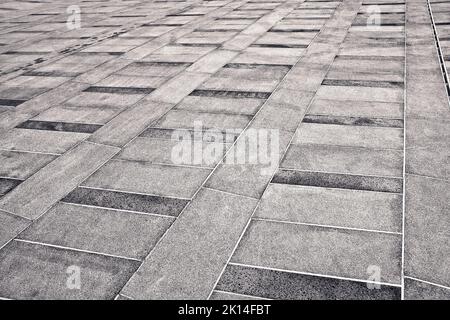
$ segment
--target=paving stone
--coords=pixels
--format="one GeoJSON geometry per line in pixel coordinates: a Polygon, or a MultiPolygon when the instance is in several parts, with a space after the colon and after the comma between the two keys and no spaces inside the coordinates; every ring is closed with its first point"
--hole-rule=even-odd
{"type": "Polygon", "coordinates": [[[193,166],[214,167],[223,157],[228,147],[222,143],[211,143],[207,142],[193,143],[197,141],[189,138],[183,141],[171,140],[161,140],[138,137],[125,147],[118,157],[125,160],[142,161],[153,163],[168,164],[176,164],[193,166]]]}
{"type": "Polygon", "coordinates": [[[0,208],[30,219],[35,219],[44,213],[55,203],[73,189],[86,178],[115,154],[118,150],[115,148],[83,142],[69,152],[55,160],[28,179],[18,187],[0,200],[0,208]]]}
{"type": "Polygon", "coordinates": [[[121,211],[103,209],[60,203],[54,207],[19,236],[20,239],[79,249],[137,259],[143,259],[153,247],[172,222],[170,218],[151,215],[139,214],[121,211]]]}
{"type": "Polygon", "coordinates": [[[144,262],[139,271],[132,278],[122,291],[125,295],[140,299],[153,298],[151,299],[166,298],[178,299],[187,298],[206,299],[214,288],[219,274],[225,265],[256,204],[256,200],[206,189],[202,189],[186,210],[174,223],[166,235],[144,262]]]}
{"type": "Polygon", "coordinates": [[[344,277],[355,279],[367,280],[369,275],[367,270],[371,265],[380,268],[380,278],[382,282],[397,284],[400,282],[401,248],[401,237],[398,235],[339,229],[264,221],[254,220],[250,224],[231,260],[237,263],[325,275],[344,277]],[[339,264],[334,263],[339,256],[339,264]]]}
{"type": "Polygon", "coordinates": [[[302,123],[297,131],[293,141],[293,143],[299,143],[322,144],[359,147],[376,148],[402,149],[403,145],[403,130],[398,128],[384,128],[378,127],[354,126],[308,123],[302,123]]]}
{"type": "Polygon", "coordinates": [[[406,175],[405,226],[405,275],[418,278],[427,281],[449,287],[450,283],[450,279],[448,270],[449,248],[447,245],[449,236],[447,231],[450,221],[447,214],[448,210],[449,196],[448,191],[449,183],[446,181],[411,175],[406,175]]]}
{"type": "Polygon", "coordinates": [[[345,97],[344,101],[345,100],[368,101],[378,102],[382,102],[403,103],[403,90],[396,88],[373,88],[350,86],[322,86],[317,93],[317,98],[330,99],[334,99],[339,100],[345,97]]]}
{"type": "Polygon", "coordinates": [[[0,161],[2,165],[0,169],[0,176],[13,178],[20,179],[25,179],[29,177],[43,167],[52,161],[57,157],[53,155],[37,153],[23,152],[0,150],[0,161]]]}
{"type": "Polygon", "coordinates": [[[450,289],[442,287],[435,286],[427,283],[415,280],[409,278],[405,278],[405,288],[404,294],[406,300],[450,300],[450,289]]]}
{"type": "Polygon", "coordinates": [[[400,150],[389,150],[347,147],[337,146],[304,144],[290,146],[280,167],[302,170],[342,173],[401,177],[403,168],[403,152],[400,150]]]}
{"type": "Polygon", "coordinates": [[[264,99],[244,98],[235,99],[237,98],[216,97],[196,96],[188,96],[174,108],[185,110],[212,113],[227,113],[234,114],[253,115],[257,112],[264,102],[264,99]]]}
{"type": "Polygon", "coordinates": [[[209,129],[225,130],[242,129],[246,126],[251,119],[251,117],[246,115],[237,115],[214,113],[197,112],[182,110],[173,110],[169,112],[156,123],[156,126],[163,128],[193,128],[197,124],[209,129]]]}
{"type": "Polygon", "coordinates": [[[78,143],[85,139],[90,135],[83,133],[64,132],[56,131],[30,130],[29,129],[13,129],[3,133],[0,137],[0,149],[34,152],[61,154],[68,150],[78,143]]]}
{"type": "Polygon", "coordinates": [[[125,110],[92,135],[89,140],[93,142],[121,147],[130,141],[135,137],[151,123],[158,119],[172,107],[172,105],[165,103],[152,101],[147,99],[143,99],[133,106],[125,110]]]}
{"type": "Polygon", "coordinates": [[[139,267],[139,261],[121,259],[112,257],[62,249],[15,241],[13,241],[0,251],[0,296],[15,299],[113,299],[132,273],[139,267]],[[67,284],[68,278],[76,269],[73,267],[78,267],[82,281],[79,290],[70,289],[67,284]]]}
{"type": "Polygon", "coordinates": [[[1,248],[12,239],[14,238],[21,232],[31,224],[31,221],[15,215],[5,212],[0,210],[0,248],[1,248]]]}
{"type": "Polygon", "coordinates": [[[399,103],[388,103],[364,101],[348,101],[340,100],[318,99],[316,98],[312,103],[309,112],[309,114],[342,116],[365,117],[369,117],[378,118],[382,117],[399,119],[403,118],[403,105],[399,103]]]}
{"type": "Polygon", "coordinates": [[[373,290],[369,289],[367,283],[292,273],[229,264],[217,286],[217,289],[227,290],[242,294],[253,295],[267,298],[287,300],[400,300],[400,288],[391,286],[380,286],[380,290],[373,290]]]}
{"type": "Polygon", "coordinates": [[[320,187],[331,188],[348,189],[374,191],[396,193],[402,193],[402,178],[367,176],[342,174],[319,172],[287,170],[279,170],[272,179],[272,183],[277,183],[295,185],[313,186],[320,187]]]}
{"type": "Polygon", "coordinates": [[[355,228],[396,232],[401,232],[402,200],[401,195],[387,193],[367,191],[323,188],[280,184],[270,184],[264,194],[254,216],[260,218],[294,222],[355,228]]]}
{"type": "Polygon", "coordinates": [[[162,165],[151,164],[147,163],[132,161],[115,160],[108,163],[91,176],[87,181],[83,183],[84,186],[121,191],[182,198],[191,198],[209,174],[209,169],[162,165]]]}

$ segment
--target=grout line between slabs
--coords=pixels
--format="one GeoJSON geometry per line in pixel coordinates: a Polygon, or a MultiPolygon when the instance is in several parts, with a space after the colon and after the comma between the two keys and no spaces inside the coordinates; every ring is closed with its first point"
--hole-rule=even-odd
{"type": "Polygon", "coordinates": [[[402,235],[402,233],[400,232],[387,231],[381,230],[369,229],[359,228],[347,227],[331,225],[320,224],[303,222],[296,222],[284,220],[275,219],[260,217],[252,217],[252,220],[263,221],[278,223],[294,225],[310,226],[315,227],[319,227],[331,229],[337,229],[354,231],[358,231],[374,233],[386,234],[397,235],[402,235]]]}
{"type": "Polygon", "coordinates": [[[94,251],[87,250],[70,247],[65,246],[57,245],[41,242],[28,240],[19,238],[16,238],[12,241],[22,242],[37,245],[48,247],[56,248],[66,250],[79,252],[98,255],[116,258],[127,260],[136,261],[141,262],[141,260],[134,258],[127,257],[116,255],[110,254],[94,251]]]}

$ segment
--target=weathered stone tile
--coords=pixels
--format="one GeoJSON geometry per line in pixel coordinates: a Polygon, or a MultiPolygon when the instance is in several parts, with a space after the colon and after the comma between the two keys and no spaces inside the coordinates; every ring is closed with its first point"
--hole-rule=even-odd
{"type": "Polygon", "coordinates": [[[310,114],[323,115],[327,115],[357,117],[367,117],[378,118],[382,117],[399,119],[403,118],[403,105],[399,103],[369,102],[371,101],[348,101],[340,100],[318,99],[314,99],[310,107],[309,112],[310,114]]]}
{"type": "Polygon", "coordinates": [[[371,290],[366,282],[360,282],[286,272],[229,264],[226,269],[216,288],[219,290],[226,290],[241,294],[254,295],[267,298],[287,300],[400,300],[400,287],[386,286],[382,286],[377,290],[371,290]]]}
{"type": "Polygon", "coordinates": [[[170,216],[177,216],[183,209],[189,201],[181,199],[162,197],[140,194],[97,189],[90,188],[78,187],[62,199],[63,202],[77,204],[115,209],[170,216]]]}
{"type": "Polygon", "coordinates": [[[211,169],[151,164],[133,161],[116,160],[108,163],[92,175],[87,181],[83,183],[84,186],[116,190],[120,191],[142,193],[154,195],[167,196],[183,198],[191,198],[209,174],[211,169]]]}
{"type": "Polygon", "coordinates": [[[432,119],[418,119],[408,118],[406,129],[406,172],[414,174],[446,179],[450,179],[450,137],[448,129],[450,122],[432,119]]]}
{"type": "Polygon", "coordinates": [[[175,107],[177,109],[202,112],[217,113],[244,114],[242,115],[253,115],[257,112],[264,102],[264,99],[246,98],[236,98],[218,97],[198,96],[190,95],[175,107]]]}
{"type": "Polygon", "coordinates": [[[189,96],[212,97],[217,97],[240,98],[247,98],[266,99],[270,96],[270,92],[247,91],[237,90],[227,90],[203,89],[197,89],[192,92],[189,96]]]}
{"type": "Polygon", "coordinates": [[[222,77],[214,76],[204,82],[199,88],[199,90],[210,90],[233,91],[239,91],[268,92],[272,92],[276,87],[279,81],[275,79],[268,80],[262,79],[250,79],[240,78],[222,77]]]}
{"type": "Polygon", "coordinates": [[[0,150],[0,163],[2,164],[0,168],[0,176],[13,178],[20,179],[26,179],[40,169],[52,161],[56,158],[56,156],[47,154],[42,154],[26,152],[20,152],[12,151],[0,150]]]}
{"type": "Polygon", "coordinates": [[[370,127],[362,126],[354,126],[310,123],[302,123],[297,131],[293,141],[293,143],[327,144],[332,145],[348,146],[374,148],[403,149],[403,129],[397,128],[370,127]]]}
{"type": "Polygon", "coordinates": [[[23,218],[0,210],[0,249],[9,241],[14,238],[22,231],[31,224],[31,221],[23,218]]]}
{"type": "Polygon", "coordinates": [[[250,224],[231,260],[232,262],[280,269],[365,280],[369,278],[369,271],[371,266],[375,266],[380,269],[380,282],[399,284],[400,280],[401,264],[401,236],[397,235],[311,226],[266,221],[254,220],[250,224]],[[334,262],[339,258],[339,263],[334,262]]]}
{"type": "Polygon", "coordinates": [[[96,105],[88,106],[63,104],[51,108],[41,113],[32,120],[39,121],[62,122],[70,122],[70,121],[78,123],[95,124],[105,124],[116,115],[122,111],[124,107],[111,105],[107,106],[102,106],[96,105]]]}
{"type": "Polygon", "coordinates": [[[406,112],[408,117],[429,118],[429,119],[450,120],[450,110],[448,97],[443,82],[437,83],[432,83],[421,81],[409,81],[407,84],[407,88],[406,93],[407,97],[406,112]]]}
{"type": "Polygon", "coordinates": [[[377,192],[356,190],[335,189],[279,184],[270,184],[267,188],[255,213],[255,217],[285,221],[365,229],[395,232],[401,232],[402,214],[402,196],[398,194],[393,194],[377,192]]]}
{"type": "Polygon", "coordinates": [[[405,224],[405,275],[417,278],[434,283],[450,287],[450,282],[449,261],[450,257],[449,246],[449,236],[448,229],[450,225],[450,220],[448,215],[449,191],[449,182],[441,180],[411,175],[406,175],[405,224]]]}
{"type": "Polygon", "coordinates": [[[131,105],[135,103],[144,96],[141,94],[127,94],[123,95],[104,92],[81,92],[80,94],[73,98],[65,102],[65,105],[80,107],[85,107],[87,106],[92,107],[96,106],[109,108],[114,107],[123,107],[131,105]]]}
{"type": "Polygon", "coordinates": [[[281,157],[290,140],[292,133],[283,130],[272,132],[268,134],[264,132],[265,138],[254,142],[255,134],[261,135],[257,128],[249,127],[248,131],[242,134],[229,152],[223,162],[217,168],[205,184],[207,187],[232,193],[242,195],[259,199],[277,168],[281,157]]]}
{"type": "Polygon", "coordinates": [[[179,102],[196,88],[211,75],[205,73],[183,72],[168,81],[163,85],[157,89],[149,96],[152,100],[162,102],[175,104],[179,102]]]}
{"type": "Polygon", "coordinates": [[[123,87],[146,88],[155,88],[159,86],[167,80],[167,77],[158,76],[152,77],[154,76],[140,76],[136,75],[132,76],[116,74],[114,74],[96,83],[96,85],[102,86],[113,87],[123,87]]]}
{"type": "Polygon", "coordinates": [[[195,112],[183,110],[172,110],[159,120],[156,122],[155,126],[163,128],[173,128],[188,129],[193,128],[196,126],[201,126],[210,129],[224,130],[243,129],[251,119],[251,116],[246,115],[224,114],[215,113],[195,112]]]}
{"type": "Polygon", "coordinates": [[[75,145],[89,136],[89,134],[69,132],[50,131],[36,130],[12,129],[0,135],[0,149],[13,150],[48,153],[61,154],[65,152],[75,145]]]}
{"type": "Polygon", "coordinates": [[[171,77],[179,73],[185,69],[190,65],[189,63],[171,62],[153,62],[139,61],[127,66],[116,73],[116,74],[121,75],[132,76],[161,77],[171,77]]]}
{"type": "Polygon", "coordinates": [[[9,193],[0,200],[0,208],[30,219],[34,219],[38,217],[48,210],[51,206],[63,197],[85,179],[99,167],[114,155],[118,151],[116,148],[83,142],[67,153],[52,162],[29,178],[12,192],[9,193]]]}
{"type": "Polygon", "coordinates": [[[317,93],[317,97],[325,99],[348,100],[381,102],[403,103],[403,89],[393,88],[375,88],[371,87],[343,86],[330,86],[321,86],[317,93]]]}
{"type": "Polygon", "coordinates": [[[167,112],[174,105],[161,102],[157,102],[146,99],[143,99],[133,106],[127,109],[110,121],[95,133],[88,139],[93,142],[122,147],[143,130],[150,124],[155,121],[167,112]]]}
{"type": "Polygon", "coordinates": [[[276,79],[281,80],[291,68],[293,66],[287,65],[280,65],[258,64],[227,63],[221,70],[214,75],[216,76],[226,78],[242,79],[259,80],[263,79],[267,80],[271,80],[276,79]]]}
{"type": "Polygon", "coordinates": [[[15,128],[26,129],[42,130],[51,131],[74,132],[92,134],[101,127],[101,125],[91,124],[72,123],[64,122],[43,121],[33,120],[29,120],[22,123],[15,128]]]}
{"type": "Polygon", "coordinates": [[[424,282],[415,280],[405,277],[404,281],[405,285],[404,292],[405,300],[450,300],[450,289],[432,285],[424,282]]]}
{"type": "Polygon", "coordinates": [[[358,148],[326,145],[300,144],[290,146],[281,164],[281,167],[301,170],[314,171],[368,175],[388,176],[401,177],[403,170],[403,150],[358,148]]]}
{"type": "Polygon", "coordinates": [[[139,261],[122,259],[106,256],[68,250],[16,241],[13,241],[0,251],[0,296],[16,299],[113,299],[117,293],[139,266],[139,261]],[[79,290],[73,290],[67,284],[67,279],[76,269],[67,269],[71,266],[78,267],[82,281],[79,290]]]}
{"type": "Polygon", "coordinates": [[[191,140],[196,141],[200,141],[222,143],[233,143],[237,138],[240,132],[232,131],[222,131],[202,128],[202,130],[198,132],[190,129],[172,129],[162,128],[150,127],[141,133],[140,137],[155,139],[166,140],[172,140],[179,141],[180,135],[187,138],[190,137],[191,140]]]}
{"type": "Polygon", "coordinates": [[[112,210],[80,206],[69,204],[59,203],[37,221],[18,237],[21,239],[78,249],[143,260],[172,222],[171,218],[112,210]]]}
{"type": "Polygon", "coordinates": [[[273,176],[272,183],[286,184],[330,188],[348,189],[398,193],[402,192],[402,178],[354,175],[350,175],[333,173],[286,170],[285,170],[280,170],[273,176]]]}
{"type": "Polygon", "coordinates": [[[151,93],[154,89],[153,88],[131,87],[121,87],[99,86],[90,86],[83,91],[86,92],[104,93],[117,94],[147,94],[151,93]]]}
{"type": "Polygon", "coordinates": [[[184,135],[185,132],[180,132],[183,140],[162,140],[139,137],[135,139],[123,149],[118,158],[126,160],[141,161],[164,164],[177,164],[194,166],[213,167],[221,160],[225,153],[227,146],[222,143],[215,143],[203,142],[195,140],[191,140],[190,135],[184,135]]]}
{"type": "Polygon", "coordinates": [[[303,119],[303,123],[316,123],[327,124],[346,125],[363,126],[386,127],[403,128],[403,119],[389,119],[383,118],[361,117],[333,116],[331,115],[321,115],[307,114],[303,119]]]}
{"type": "Polygon", "coordinates": [[[214,288],[215,283],[244,228],[256,204],[256,200],[206,189],[202,189],[197,196],[178,219],[174,223],[165,236],[144,262],[139,271],[132,278],[122,291],[125,295],[139,299],[183,299],[206,299],[214,288]]]}

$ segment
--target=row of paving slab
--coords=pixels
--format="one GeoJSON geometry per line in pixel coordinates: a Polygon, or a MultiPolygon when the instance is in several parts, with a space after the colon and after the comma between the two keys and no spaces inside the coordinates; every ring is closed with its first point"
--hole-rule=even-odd
{"type": "Polygon", "coordinates": [[[450,112],[447,80],[450,0],[299,0],[75,1],[69,9],[65,1],[21,1],[1,3],[0,13],[0,298],[11,299],[448,299],[450,295],[449,197],[450,171],[450,112]]]}

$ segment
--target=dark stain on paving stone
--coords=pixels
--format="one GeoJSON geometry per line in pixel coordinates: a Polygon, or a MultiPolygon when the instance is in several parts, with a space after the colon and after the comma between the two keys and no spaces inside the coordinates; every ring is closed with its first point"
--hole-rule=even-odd
{"type": "Polygon", "coordinates": [[[92,55],[107,56],[115,56],[123,54],[125,52],[74,52],[73,55],[88,56],[92,55]]]}
{"type": "Polygon", "coordinates": [[[15,299],[79,299],[83,300],[90,299],[113,299],[140,265],[140,261],[131,260],[96,254],[46,246],[13,240],[0,251],[0,296],[15,299]],[[70,265],[80,267],[82,283],[79,290],[74,290],[67,286],[68,273],[70,265]]]}
{"type": "Polygon", "coordinates": [[[333,116],[328,115],[306,115],[303,119],[303,123],[314,123],[327,124],[346,125],[365,126],[386,127],[403,128],[403,120],[401,119],[374,118],[362,117],[333,116]]]}
{"type": "MultiPolygon", "coordinates": [[[[380,26],[404,26],[405,23],[403,22],[380,22],[380,23],[376,25],[380,26]]],[[[367,23],[353,23],[352,26],[367,26],[367,23]]]]}
{"type": "Polygon", "coordinates": [[[300,185],[321,187],[360,190],[373,191],[397,193],[401,193],[403,186],[402,179],[393,177],[379,177],[371,176],[351,175],[331,173],[288,170],[279,170],[274,176],[271,182],[274,183],[296,185],[300,185]]]}
{"type": "Polygon", "coordinates": [[[180,46],[195,47],[215,47],[215,48],[219,47],[219,44],[215,43],[175,43],[172,45],[176,46],[180,46]]]}
{"type": "Polygon", "coordinates": [[[242,91],[235,91],[215,90],[193,90],[190,95],[193,96],[215,97],[238,98],[251,98],[264,99],[268,99],[271,94],[270,92],[264,92],[242,91]]]}
{"type": "Polygon", "coordinates": [[[270,48],[307,48],[308,46],[309,45],[299,44],[252,44],[251,47],[255,47],[270,48]]]}
{"type": "Polygon", "coordinates": [[[76,123],[58,122],[46,121],[28,120],[16,126],[16,128],[27,129],[41,130],[54,131],[73,132],[82,133],[89,133],[89,134],[93,133],[101,127],[101,125],[76,123]]]}
{"type": "Polygon", "coordinates": [[[79,187],[62,199],[63,202],[88,205],[115,209],[126,210],[165,215],[170,216],[178,216],[179,214],[188,203],[188,200],[163,197],[114,191],[102,190],[79,187]]]}
{"type": "Polygon", "coordinates": [[[192,140],[202,140],[206,142],[216,142],[213,137],[219,134],[221,137],[220,142],[227,143],[233,143],[238,137],[239,133],[213,130],[203,129],[201,137],[196,135],[193,130],[185,129],[176,129],[154,128],[147,128],[140,136],[154,139],[171,140],[177,140],[179,136],[185,134],[190,136],[192,140]],[[210,134],[203,134],[207,132],[210,133],[214,133],[214,136],[210,134]]]}
{"type": "Polygon", "coordinates": [[[405,58],[404,57],[394,56],[373,56],[353,55],[338,55],[337,54],[336,59],[355,60],[367,60],[396,61],[404,61],[405,58]]]}
{"type": "Polygon", "coordinates": [[[342,80],[330,79],[326,79],[322,81],[322,85],[335,86],[350,86],[365,87],[388,88],[403,88],[403,82],[387,81],[379,81],[357,80],[342,80]]]}
{"type": "MultiPolygon", "coordinates": [[[[94,51],[90,52],[80,52],[80,54],[93,55],[98,54],[102,54],[114,56],[119,56],[125,53],[124,51],[111,52],[101,51],[92,52],[94,51]]],[[[64,53],[62,50],[61,53],[64,53]]],[[[68,52],[70,52],[69,50],[68,52]]]]}
{"type": "Polygon", "coordinates": [[[228,63],[230,64],[226,64],[223,68],[243,69],[256,69],[260,68],[263,69],[272,68],[281,69],[285,69],[286,74],[292,67],[292,65],[286,65],[266,64],[259,64],[233,63],[228,63]]]}
{"type": "Polygon", "coordinates": [[[170,14],[165,16],[168,17],[182,17],[195,16],[193,17],[198,16],[203,16],[206,14],[201,14],[185,13],[181,13],[177,14],[170,14]]]}
{"type": "Polygon", "coordinates": [[[50,71],[30,71],[23,74],[25,76],[33,76],[52,77],[75,77],[81,74],[82,73],[72,72],[50,71]]]}
{"type": "Polygon", "coordinates": [[[215,289],[229,292],[274,299],[297,300],[399,300],[401,295],[401,288],[392,286],[381,285],[379,289],[369,289],[367,283],[361,282],[308,275],[272,270],[229,264],[226,268],[222,276],[215,289]]]}
{"type": "Polygon", "coordinates": [[[19,185],[19,184],[23,181],[18,179],[4,178],[0,178],[0,195],[3,195],[7,193],[19,185]]]}
{"type": "Polygon", "coordinates": [[[155,88],[151,88],[129,87],[118,87],[98,86],[91,86],[86,89],[82,91],[84,92],[88,92],[105,93],[126,94],[148,94],[155,90],[153,89],[155,88]]]}
{"type": "Polygon", "coordinates": [[[272,28],[268,31],[272,32],[276,32],[281,33],[279,32],[286,33],[304,32],[319,32],[320,30],[319,28],[309,29],[298,28],[280,29],[276,29],[272,28]]]}
{"type": "Polygon", "coordinates": [[[160,61],[162,62],[154,61],[139,61],[132,64],[139,66],[151,66],[168,67],[181,66],[185,66],[187,67],[191,65],[191,63],[179,62],[168,62],[160,61]]]}
{"type": "Polygon", "coordinates": [[[27,101],[28,100],[24,100],[8,99],[0,99],[0,106],[10,106],[15,107],[27,101]]]}
{"type": "Polygon", "coordinates": [[[149,24],[144,24],[141,26],[168,26],[179,27],[184,25],[185,24],[169,23],[147,23],[149,24]]]}
{"type": "Polygon", "coordinates": [[[250,17],[220,17],[218,18],[214,19],[216,20],[255,20],[258,18],[250,17]]]}

